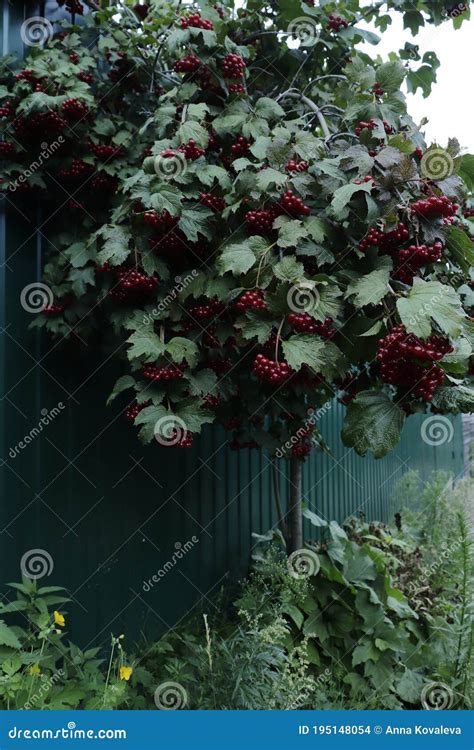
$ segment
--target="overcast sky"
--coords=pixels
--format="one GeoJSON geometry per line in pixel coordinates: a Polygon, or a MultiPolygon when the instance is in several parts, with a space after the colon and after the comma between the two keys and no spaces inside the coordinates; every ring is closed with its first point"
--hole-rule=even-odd
{"type": "Polygon", "coordinates": [[[474,20],[465,21],[460,29],[453,29],[452,21],[448,20],[437,27],[427,26],[416,37],[412,37],[410,30],[404,30],[401,14],[395,13],[392,24],[383,35],[380,44],[371,49],[385,57],[390,51],[396,51],[404,46],[406,41],[419,45],[421,57],[426,51],[435,51],[441,64],[437,72],[437,82],[433,87],[431,95],[425,100],[419,88],[416,94],[408,96],[408,110],[417,123],[425,116],[430,120],[424,130],[428,144],[435,141],[441,146],[446,146],[449,137],[457,137],[464,150],[474,154],[474,114],[472,88],[472,63],[474,47],[474,20]]]}

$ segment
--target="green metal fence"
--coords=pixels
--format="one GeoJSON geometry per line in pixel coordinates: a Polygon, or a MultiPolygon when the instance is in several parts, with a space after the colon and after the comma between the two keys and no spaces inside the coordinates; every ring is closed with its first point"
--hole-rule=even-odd
{"type": "MultiPolygon", "coordinates": [[[[19,303],[24,286],[40,279],[42,236],[34,210],[20,212],[7,198],[1,201],[0,228],[0,354],[1,421],[0,582],[19,580],[22,557],[24,567],[35,550],[41,550],[49,573],[40,583],[65,585],[73,599],[67,624],[74,638],[84,644],[108,639],[110,633],[126,632],[134,638],[143,630],[155,635],[177,622],[201,602],[211,609],[213,596],[222,585],[246,574],[252,542],[252,532],[264,532],[276,524],[272,495],[269,457],[254,451],[231,452],[227,443],[228,435],[217,429],[207,429],[191,450],[139,446],[134,431],[120,416],[120,405],[107,409],[104,402],[116,374],[113,362],[91,348],[53,346],[40,333],[28,329],[31,317],[19,303]],[[38,427],[47,412],[49,424],[38,427]]],[[[395,509],[390,500],[394,484],[409,469],[418,469],[424,478],[436,469],[445,469],[457,475],[463,468],[461,420],[453,419],[453,438],[438,447],[429,445],[421,439],[422,418],[410,417],[398,449],[384,459],[360,458],[342,445],[339,437],[343,408],[335,402],[321,418],[319,425],[333,453],[318,453],[305,464],[304,493],[309,507],[324,518],[342,520],[352,513],[363,511],[368,518],[388,519],[395,509]]],[[[2,48],[20,51],[19,30],[23,15],[21,6],[3,3],[2,48]]]]}

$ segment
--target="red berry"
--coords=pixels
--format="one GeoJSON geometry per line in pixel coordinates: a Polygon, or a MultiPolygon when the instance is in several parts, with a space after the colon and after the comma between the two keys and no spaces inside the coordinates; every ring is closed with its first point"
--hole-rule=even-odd
{"type": "Polygon", "coordinates": [[[244,312],[249,309],[258,310],[263,310],[267,308],[264,299],[264,292],[260,289],[255,289],[257,290],[244,292],[235,303],[235,309],[240,312],[244,312]]]}
{"type": "Polygon", "coordinates": [[[224,77],[232,79],[239,79],[243,77],[246,64],[242,57],[238,55],[230,53],[226,55],[222,63],[222,70],[224,77]]]}
{"type": "Polygon", "coordinates": [[[253,371],[261,382],[274,386],[279,386],[286,382],[294,374],[294,370],[286,363],[282,362],[277,362],[266,357],[262,354],[258,354],[255,359],[253,371]]]}
{"type": "Polygon", "coordinates": [[[186,29],[190,27],[199,28],[209,30],[213,30],[214,26],[212,22],[208,20],[202,19],[199,12],[195,12],[187,16],[180,18],[180,25],[182,29],[186,29]]]}

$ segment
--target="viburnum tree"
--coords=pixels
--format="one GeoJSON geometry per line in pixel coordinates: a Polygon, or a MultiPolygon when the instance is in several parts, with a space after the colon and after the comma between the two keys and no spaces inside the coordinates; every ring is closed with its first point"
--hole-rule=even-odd
{"type": "Polygon", "coordinates": [[[1,155],[4,197],[28,208],[41,203],[48,246],[43,282],[52,293],[33,322],[57,337],[97,340],[105,334],[126,342],[123,371],[109,398],[129,393],[125,416],[138,427],[141,440],[186,448],[205,423],[220,423],[230,432],[231,448],[263,448],[290,461],[290,508],[281,525],[289,553],[302,546],[301,465],[314,446],[325,446],[314,415],[335,397],[348,406],[341,439],[363,456],[368,451],[381,458],[397,444],[406,417],[412,413],[472,411],[474,400],[468,377],[474,330],[471,318],[473,246],[469,228],[474,212],[468,199],[474,184],[474,156],[463,154],[454,138],[443,148],[426,145],[419,127],[408,115],[401,85],[428,94],[439,64],[433,52],[421,58],[411,42],[386,62],[370,57],[360,43],[377,44],[378,35],[363,29],[368,20],[383,32],[391,21],[390,12],[400,12],[414,34],[422,24],[446,21],[451,6],[443,1],[390,0],[361,6],[357,0],[312,3],[308,1],[185,4],[163,1],[106,3],[65,1],[58,4],[83,17],[79,25],[66,25],[30,52],[25,63],[3,59],[0,76],[1,155]]]}

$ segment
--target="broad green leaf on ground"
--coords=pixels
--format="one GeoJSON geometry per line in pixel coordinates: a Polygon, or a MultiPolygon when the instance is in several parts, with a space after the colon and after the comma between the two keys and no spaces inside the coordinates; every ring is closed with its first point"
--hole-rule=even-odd
{"type": "Polygon", "coordinates": [[[354,448],[359,455],[364,455],[369,451],[373,452],[376,458],[381,458],[393,449],[399,441],[405,418],[405,413],[395,404],[384,391],[361,391],[349,405],[347,409],[342,431],[342,440],[346,446],[354,448]]]}
{"type": "Polygon", "coordinates": [[[432,330],[431,322],[433,319],[444,333],[455,338],[460,335],[465,314],[463,310],[459,296],[453,288],[438,281],[425,281],[415,277],[412,288],[406,297],[397,300],[397,308],[406,330],[422,338],[430,337],[432,330]]]}
{"type": "Polygon", "coordinates": [[[370,304],[378,304],[388,292],[388,284],[392,267],[392,261],[388,258],[381,259],[380,267],[356,280],[352,281],[348,286],[345,294],[346,298],[354,295],[353,303],[355,307],[360,308],[370,304]]]}

